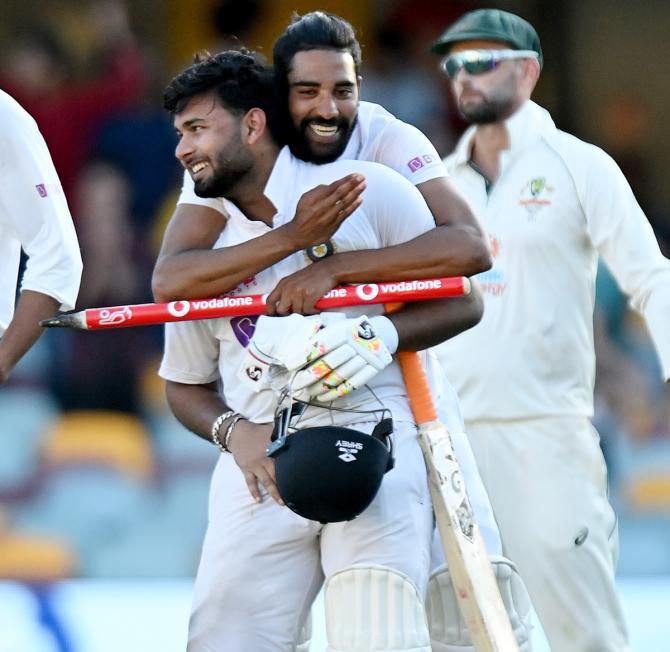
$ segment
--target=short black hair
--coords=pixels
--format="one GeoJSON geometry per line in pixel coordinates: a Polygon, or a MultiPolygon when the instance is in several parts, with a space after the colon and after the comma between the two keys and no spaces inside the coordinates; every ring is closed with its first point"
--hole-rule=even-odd
{"type": "Polygon", "coordinates": [[[353,58],[356,74],[360,75],[361,63],[361,47],[357,39],[353,26],[346,20],[336,15],[320,11],[314,11],[301,16],[294,14],[292,21],[276,41],[273,48],[273,61],[277,83],[280,89],[286,91],[288,87],[287,79],[293,58],[298,52],[319,49],[348,52],[353,58]]]}
{"type": "Polygon", "coordinates": [[[276,139],[281,141],[278,114],[278,103],[272,68],[267,65],[260,55],[245,48],[237,50],[228,50],[212,55],[207,52],[202,52],[196,55],[194,63],[172,79],[167,86],[163,95],[163,107],[172,114],[179,114],[193,97],[207,93],[213,92],[224,107],[235,115],[243,115],[253,108],[261,108],[266,114],[269,128],[276,139]]]}

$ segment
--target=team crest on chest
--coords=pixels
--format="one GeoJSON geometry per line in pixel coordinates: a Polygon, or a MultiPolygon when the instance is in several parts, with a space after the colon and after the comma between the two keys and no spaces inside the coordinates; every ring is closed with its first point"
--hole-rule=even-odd
{"type": "Polygon", "coordinates": [[[317,262],[331,255],[336,252],[336,246],[332,240],[328,240],[328,241],[315,245],[309,247],[305,249],[305,254],[309,261],[313,262],[317,262]]]}
{"type": "Polygon", "coordinates": [[[534,222],[542,209],[553,204],[553,199],[554,187],[548,184],[545,177],[535,177],[528,181],[522,188],[519,195],[519,204],[526,209],[529,222],[534,222]]]}

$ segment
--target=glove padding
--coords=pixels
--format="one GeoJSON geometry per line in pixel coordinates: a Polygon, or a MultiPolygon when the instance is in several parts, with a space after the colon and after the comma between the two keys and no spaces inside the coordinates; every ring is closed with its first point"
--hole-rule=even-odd
{"type": "Polygon", "coordinates": [[[323,327],[323,321],[318,314],[310,317],[294,314],[284,317],[260,316],[256,323],[254,333],[250,341],[237,374],[240,381],[255,392],[270,388],[277,389],[286,385],[289,379],[289,370],[301,367],[308,361],[311,350],[311,337],[323,327]]]}
{"type": "Polygon", "coordinates": [[[391,363],[392,355],[388,348],[366,316],[342,320],[324,327],[311,337],[311,349],[308,355],[308,364],[294,377],[293,388],[298,395],[323,402],[329,402],[346,395],[370,381],[374,376],[391,363]]]}

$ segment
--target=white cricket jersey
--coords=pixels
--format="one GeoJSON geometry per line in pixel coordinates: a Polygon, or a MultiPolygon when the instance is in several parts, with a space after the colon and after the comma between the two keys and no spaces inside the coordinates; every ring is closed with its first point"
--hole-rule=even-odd
{"type": "Polygon", "coordinates": [[[654,233],[618,166],[604,151],[557,129],[548,112],[529,100],[507,123],[511,147],[500,156],[501,174],[487,194],[484,178],[468,164],[474,127],[465,132],[454,153],[445,159],[447,169],[460,192],[467,198],[489,236],[493,259],[493,269],[476,276],[483,290],[485,305],[483,320],[476,327],[438,346],[436,351],[460,397],[465,419],[510,419],[563,414],[592,415],[595,362],[592,327],[597,259],[600,253],[633,306],[643,314],[658,351],[665,377],[670,378],[670,262],[661,255],[654,233]]]}
{"type": "Polygon", "coordinates": [[[81,278],[82,264],[77,238],[64,194],[45,142],[33,118],[9,95],[0,90],[0,337],[4,333],[13,316],[20,255],[22,247],[28,258],[20,290],[32,290],[52,297],[59,301],[63,310],[74,308],[81,278]]]}
{"type": "MultiPolygon", "coordinates": [[[[326,184],[353,172],[363,173],[368,181],[361,207],[346,219],[331,239],[335,252],[386,247],[405,242],[433,228],[433,217],[418,190],[388,167],[364,161],[340,161],[325,165],[314,165],[297,160],[285,146],[280,152],[264,191],[277,209],[273,226],[278,227],[292,219],[299,200],[303,193],[320,184],[326,184]]],[[[168,380],[191,384],[205,384],[221,378],[225,403],[254,422],[262,423],[272,421],[276,397],[270,389],[255,393],[239,381],[237,375],[255,325],[254,317],[171,323],[166,325],[165,353],[159,374],[168,380]]],[[[407,402],[405,387],[396,360],[367,383],[397,418],[412,419],[407,402]]],[[[237,294],[269,293],[282,278],[311,263],[304,251],[299,251],[252,277],[236,289],[237,294]]],[[[215,246],[224,247],[247,241],[270,231],[271,227],[260,221],[247,220],[234,205],[230,203],[230,217],[215,246]]],[[[369,390],[362,388],[334,402],[339,407],[377,409],[381,407],[369,390]]],[[[362,420],[360,415],[341,414],[319,409],[304,421],[305,425],[335,421],[340,424],[362,420]]],[[[342,310],[349,316],[382,314],[382,306],[367,305],[342,310]]]]}
{"type": "MultiPolygon", "coordinates": [[[[415,185],[437,178],[447,176],[444,166],[433,145],[419,129],[398,119],[379,105],[367,102],[360,102],[358,111],[357,120],[346,148],[338,160],[360,160],[380,163],[395,170],[415,185]]],[[[229,205],[224,198],[202,198],[195,195],[194,185],[189,173],[185,171],[181,193],[177,203],[207,206],[227,215],[229,211],[229,205]]]]}

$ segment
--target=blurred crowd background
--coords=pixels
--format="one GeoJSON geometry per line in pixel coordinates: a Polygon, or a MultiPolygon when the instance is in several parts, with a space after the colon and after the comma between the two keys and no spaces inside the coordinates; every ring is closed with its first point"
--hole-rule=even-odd
{"type": "MultiPolygon", "coordinates": [[[[176,142],[170,120],[161,107],[161,92],[170,78],[189,63],[197,49],[215,51],[243,43],[270,56],[273,41],[285,28],[293,11],[328,10],[343,16],[355,25],[364,50],[362,98],[380,103],[399,117],[421,128],[446,156],[464,127],[452,106],[446,82],[427,46],[447,25],[465,11],[486,5],[518,12],[537,26],[545,51],[545,69],[534,99],[551,111],[559,127],[606,148],[623,168],[654,228],[666,255],[670,255],[670,124],[670,97],[665,64],[670,58],[670,11],[665,0],[587,0],[472,2],[457,0],[340,0],[3,0],[3,20],[0,26],[0,87],[14,96],[36,119],[49,147],[69,201],[82,250],[84,271],[78,309],[150,301],[150,275],[165,224],[173,211],[182,175],[172,153],[176,142]]],[[[162,344],[162,329],[153,327],[92,332],[48,331],[17,369],[10,383],[0,389],[0,577],[15,579],[192,577],[205,525],[209,476],[218,454],[216,448],[184,430],[169,413],[157,373],[162,344]]],[[[670,574],[670,389],[662,383],[658,363],[642,321],[632,312],[608,272],[600,271],[595,320],[598,357],[595,418],[610,471],[611,495],[621,519],[621,574],[670,574]]]]}

